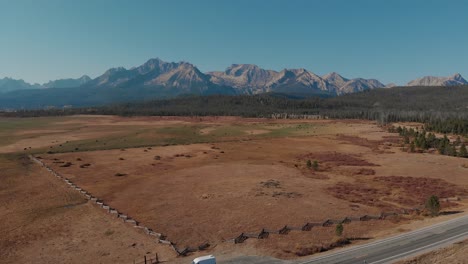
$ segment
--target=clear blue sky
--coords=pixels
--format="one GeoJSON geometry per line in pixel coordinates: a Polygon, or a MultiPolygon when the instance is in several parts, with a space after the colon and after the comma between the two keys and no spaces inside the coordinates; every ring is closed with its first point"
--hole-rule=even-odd
{"type": "Polygon", "coordinates": [[[202,71],[223,70],[232,63],[253,63],[265,68],[280,70],[284,68],[305,68],[319,74],[335,71],[347,77],[377,78],[385,83],[394,82],[402,84],[414,78],[425,75],[449,75],[458,72],[468,78],[468,1],[460,0],[297,0],[293,1],[259,0],[140,1],[98,0],[0,0],[0,78],[7,77],[21,78],[29,82],[43,82],[53,79],[68,77],[78,77],[85,73],[95,78],[109,68],[119,66],[130,67],[140,65],[150,58],[158,57],[167,61],[188,61],[199,67],[202,71]]]}

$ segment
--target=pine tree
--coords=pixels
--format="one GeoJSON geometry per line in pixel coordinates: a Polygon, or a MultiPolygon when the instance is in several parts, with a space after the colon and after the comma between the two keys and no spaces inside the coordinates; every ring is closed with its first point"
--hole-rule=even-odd
{"type": "Polygon", "coordinates": [[[448,135],[444,134],[443,141],[447,143],[450,143],[450,141],[447,136],[448,135]]]}
{"type": "Polygon", "coordinates": [[[435,135],[433,133],[429,133],[426,140],[427,142],[428,147],[435,147],[436,139],[435,135]]]}
{"type": "Polygon", "coordinates": [[[423,135],[422,133],[419,141],[420,145],[421,148],[426,149],[428,148],[426,139],[425,134],[425,132],[423,135]]]}
{"type": "Polygon", "coordinates": [[[426,206],[425,204],[426,209],[430,212],[432,216],[437,216],[440,210],[440,204],[439,199],[437,196],[433,195],[426,201],[426,206]]]}
{"type": "Polygon", "coordinates": [[[396,128],[397,133],[401,134],[400,135],[401,137],[403,130],[401,127],[402,126],[398,126],[397,130],[396,128]]]}
{"type": "Polygon", "coordinates": [[[445,152],[444,150],[445,155],[454,156],[458,155],[457,154],[455,146],[448,144],[446,146],[445,152]]]}
{"type": "Polygon", "coordinates": [[[438,146],[438,150],[440,154],[446,154],[445,149],[446,151],[446,145],[447,145],[445,141],[444,140],[440,140],[438,146]]]}
{"type": "Polygon", "coordinates": [[[460,147],[458,155],[461,157],[466,158],[468,158],[468,154],[467,151],[466,146],[463,142],[460,147]]]}

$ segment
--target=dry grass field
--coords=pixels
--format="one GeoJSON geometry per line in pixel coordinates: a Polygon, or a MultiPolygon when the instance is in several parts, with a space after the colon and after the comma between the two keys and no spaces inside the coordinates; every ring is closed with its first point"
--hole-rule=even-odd
{"type": "MultiPolygon", "coordinates": [[[[334,227],[316,227],[310,232],[292,232],[287,235],[272,235],[264,240],[250,239],[239,245],[228,241],[243,232],[259,232],[262,228],[278,229],[286,225],[300,226],[306,223],[392,211],[419,206],[431,195],[446,197],[468,194],[468,160],[441,155],[403,152],[400,148],[400,139],[372,122],[349,120],[285,120],[245,119],[233,117],[152,117],[74,116],[70,117],[0,120],[0,153],[8,161],[1,164],[16,164],[18,170],[0,178],[0,210],[12,216],[11,224],[0,226],[10,234],[0,239],[2,254],[11,259],[21,256],[34,257],[34,252],[43,252],[39,262],[51,262],[54,254],[46,254],[57,250],[68,260],[80,255],[103,259],[102,263],[130,261],[147,253],[159,252],[164,257],[175,261],[169,247],[156,244],[140,232],[122,224],[67,189],[63,184],[37,165],[28,163],[20,154],[33,154],[49,166],[113,207],[131,216],[181,246],[194,246],[206,242],[212,245],[208,252],[225,255],[242,252],[246,254],[267,255],[288,259],[313,253],[313,246],[330,244],[335,238],[334,227]],[[317,161],[318,169],[308,168],[306,160],[317,161]],[[94,248],[91,242],[103,244],[102,249],[94,248]],[[36,174],[43,182],[31,180],[36,174]],[[31,214],[40,220],[29,221],[31,214]],[[32,232],[34,236],[32,240],[27,237],[32,232]],[[103,228],[96,228],[95,221],[103,228]]],[[[412,215],[388,220],[346,224],[344,234],[356,243],[380,236],[384,230],[392,230],[423,217],[412,215]]],[[[464,210],[464,203],[443,203],[446,210],[464,210]]]]}
{"type": "Polygon", "coordinates": [[[164,246],[155,244],[153,240],[141,233],[130,229],[123,223],[102,212],[98,207],[94,206],[75,191],[67,187],[46,171],[23,156],[16,155],[0,156],[0,215],[2,215],[2,224],[0,224],[0,263],[131,263],[136,259],[142,259],[145,254],[153,255],[158,252],[163,260],[174,258],[176,254],[164,246]]]}

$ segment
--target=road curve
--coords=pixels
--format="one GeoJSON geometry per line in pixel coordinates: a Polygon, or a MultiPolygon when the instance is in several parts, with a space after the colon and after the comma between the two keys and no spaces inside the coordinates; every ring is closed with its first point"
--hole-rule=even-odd
{"type": "Polygon", "coordinates": [[[329,254],[317,256],[306,261],[298,262],[298,264],[312,264],[331,263],[348,264],[361,263],[375,264],[392,263],[399,260],[431,251],[463,240],[468,239],[468,215],[450,220],[420,229],[391,237],[379,240],[366,244],[347,248],[337,251],[330,252],[329,254]]]}

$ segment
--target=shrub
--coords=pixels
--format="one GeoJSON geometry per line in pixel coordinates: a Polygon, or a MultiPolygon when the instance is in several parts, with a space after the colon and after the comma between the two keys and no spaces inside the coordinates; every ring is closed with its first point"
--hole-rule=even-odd
{"type": "Polygon", "coordinates": [[[318,161],[316,160],[314,160],[312,167],[314,170],[318,170],[319,166],[318,161]]]}
{"type": "Polygon", "coordinates": [[[338,223],[340,224],[336,225],[335,232],[336,235],[338,236],[342,236],[344,228],[343,224],[342,223],[338,223]]]}
{"type": "Polygon", "coordinates": [[[432,216],[435,216],[439,214],[440,208],[440,204],[439,199],[436,195],[432,195],[431,198],[430,196],[426,202],[425,208],[430,212],[432,216]]]}
{"type": "Polygon", "coordinates": [[[458,155],[461,157],[466,158],[468,158],[468,153],[466,147],[466,146],[463,142],[460,147],[458,155]]]}

